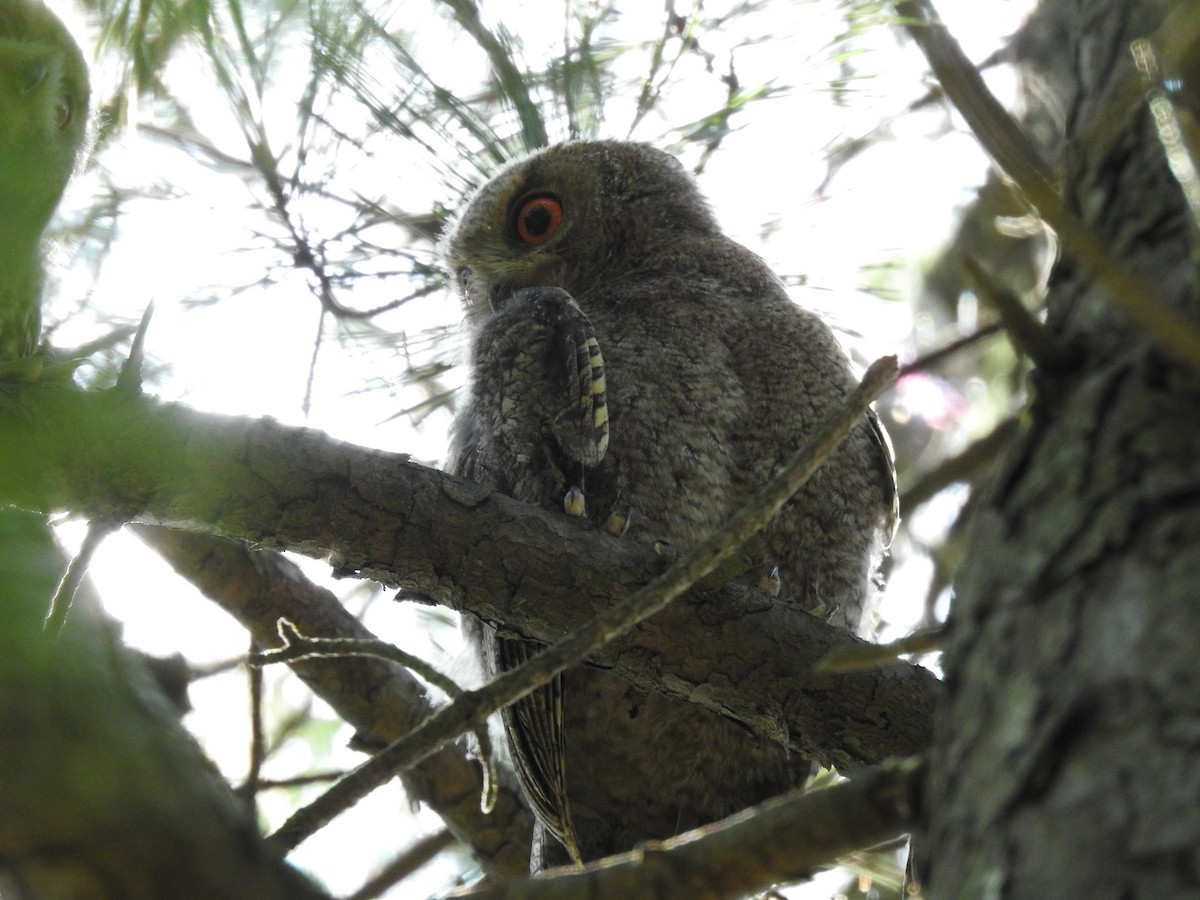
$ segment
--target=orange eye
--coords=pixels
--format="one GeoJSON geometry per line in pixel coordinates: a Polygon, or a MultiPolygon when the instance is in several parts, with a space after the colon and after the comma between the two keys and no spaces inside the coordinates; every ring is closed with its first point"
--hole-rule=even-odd
{"type": "Polygon", "coordinates": [[[541,193],[523,197],[515,206],[512,223],[515,234],[522,243],[533,246],[541,244],[556,232],[563,220],[563,207],[559,198],[554,194],[541,193]]]}

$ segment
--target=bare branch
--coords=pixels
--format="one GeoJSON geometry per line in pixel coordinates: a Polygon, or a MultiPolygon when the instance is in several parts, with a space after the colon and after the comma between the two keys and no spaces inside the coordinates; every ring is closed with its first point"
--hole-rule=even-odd
{"type": "Polygon", "coordinates": [[[1045,328],[1024,305],[1016,294],[992,278],[974,259],[967,257],[962,262],[968,284],[982,302],[996,312],[1017,349],[1030,358],[1034,364],[1046,371],[1062,371],[1070,367],[1078,355],[1072,348],[1052,338],[1045,328]]]}
{"type": "MultiPolygon", "coordinates": [[[[0,396],[0,500],[46,511],[65,508],[87,515],[140,509],[140,519],[239,538],[265,548],[283,548],[334,561],[342,570],[414,591],[423,599],[472,613],[515,634],[548,644],[623,600],[662,571],[663,561],[648,548],[592,529],[562,514],[522,504],[480,486],[410,462],[402,455],[368,451],[277,422],[212,415],[136,397],[39,384],[14,386],[0,396]]],[[[901,662],[880,670],[835,677],[811,673],[811,665],[831,649],[860,639],[790,608],[749,585],[733,583],[673,605],[591,658],[638,687],[693,702],[738,720],[768,740],[786,741],[795,752],[846,772],[921,750],[928,739],[937,681],[925,670],[901,662]]],[[[302,624],[308,633],[329,635],[337,632],[302,624]]]]}
{"type": "Polygon", "coordinates": [[[820,791],[789,794],[737,814],[717,824],[692,831],[666,841],[641,845],[637,850],[576,870],[556,869],[539,876],[455,895],[478,900],[588,900],[595,897],[652,896],[665,900],[735,900],[779,883],[797,880],[855,850],[879,844],[908,830],[916,822],[922,770],[917,760],[905,760],[820,791]]]}
{"type": "Polygon", "coordinates": [[[902,366],[900,373],[900,378],[934,368],[944,360],[1002,331],[1002,325],[998,322],[983,327],[944,346],[933,350],[902,366]]]}
{"type": "MultiPolygon", "coordinates": [[[[283,641],[282,646],[252,654],[249,661],[252,666],[257,667],[274,663],[345,657],[368,657],[386,660],[416,672],[421,678],[445,692],[452,699],[460,697],[464,691],[456,682],[425,661],[384,640],[343,637],[311,637],[304,635],[289,619],[281,618],[277,622],[279,638],[283,641]]],[[[486,727],[482,726],[474,730],[483,766],[483,782],[480,805],[484,813],[490,813],[495,805],[498,786],[491,739],[486,727]]]]}
{"type": "Polygon", "coordinates": [[[982,471],[997,460],[1004,449],[1009,446],[1019,431],[1020,423],[1015,417],[1003,421],[991,432],[975,441],[958,454],[942,461],[933,469],[923,474],[901,492],[901,508],[910,511],[925,503],[942,490],[954,483],[971,481],[982,471]]]}
{"type": "MultiPolygon", "coordinates": [[[[371,641],[375,636],[328,591],[309,582],[294,564],[272,552],[250,550],[239,543],[155,527],[134,525],[134,532],[162,555],[180,573],[245,626],[261,645],[276,641],[276,623],[283,615],[307,632],[371,641]]],[[[493,877],[510,877],[527,872],[532,819],[514,784],[501,782],[494,811],[485,816],[478,800],[483,789],[479,768],[458,748],[446,748],[406,775],[403,782],[410,797],[429,805],[474,852],[481,865],[493,877]]],[[[374,657],[325,657],[295,662],[292,667],[300,678],[357,729],[361,744],[379,747],[412,729],[433,710],[422,685],[400,666],[374,657]]]]}

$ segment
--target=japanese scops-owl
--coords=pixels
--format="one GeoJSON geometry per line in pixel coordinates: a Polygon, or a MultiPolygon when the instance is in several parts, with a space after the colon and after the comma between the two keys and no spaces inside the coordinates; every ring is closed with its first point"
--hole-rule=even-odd
{"type": "MultiPolygon", "coordinates": [[[[509,165],[478,191],[449,227],[440,245],[446,266],[462,292],[472,342],[469,393],[453,428],[448,469],[527,502],[581,514],[631,539],[687,549],[719,527],[798,447],[855,383],[844,354],[826,324],[795,304],[762,259],[724,236],[691,177],[674,158],[647,145],[602,140],[559,144],[509,165]]],[[[533,867],[594,859],[714,821],[806,780],[811,766],[732,721],[692,704],[641,692],[610,673],[581,666],[503,713],[513,763],[542,827],[557,841],[536,840],[533,867]]],[[[871,414],[748,550],[765,577],[778,566],[779,601],[819,615],[848,630],[862,633],[874,592],[872,574],[893,513],[894,487],[890,449],[871,414]]],[[[499,638],[490,626],[470,619],[465,626],[489,677],[526,659],[539,645],[499,638]]]]}

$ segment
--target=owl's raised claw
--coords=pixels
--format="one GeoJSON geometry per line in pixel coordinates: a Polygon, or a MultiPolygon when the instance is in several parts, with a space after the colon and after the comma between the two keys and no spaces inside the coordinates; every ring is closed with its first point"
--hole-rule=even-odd
{"type": "Polygon", "coordinates": [[[567,405],[555,418],[552,426],[558,442],[571,457],[587,465],[597,465],[605,455],[609,438],[609,426],[605,366],[599,344],[591,329],[591,325],[566,294],[562,294],[575,310],[577,316],[559,324],[554,337],[554,347],[563,357],[559,363],[566,382],[563,400],[567,405]]]}
{"type": "Polygon", "coordinates": [[[779,566],[774,564],[768,572],[760,578],[758,586],[769,593],[773,596],[778,596],[780,592],[782,584],[779,566]]]}
{"type": "Polygon", "coordinates": [[[613,509],[604,525],[604,529],[609,533],[618,537],[622,537],[628,530],[632,521],[635,511],[634,507],[628,506],[613,509]]]}
{"type": "Polygon", "coordinates": [[[572,485],[565,494],[563,502],[564,506],[564,510],[569,516],[576,517],[584,517],[586,514],[586,502],[584,494],[580,487],[576,485],[572,485]]]}
{"type": "Polygon", "coordinates": [[[568,460],[587,466],[595,466],[604,458],[609,442],[609,422],[605,365],[600,346],[590,321],[569,293],[560,288],[544,286],[517,290],[503,302],[493,322],[505,321],[508,328],[519,330],[532,343],[522,348],[527,350],[545,340],[544,383],[549,403],[543,410],[556,442],[568,460]]]}

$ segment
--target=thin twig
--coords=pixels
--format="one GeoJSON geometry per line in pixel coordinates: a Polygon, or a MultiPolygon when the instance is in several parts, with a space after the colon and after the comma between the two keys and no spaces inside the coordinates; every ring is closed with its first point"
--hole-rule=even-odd
{"type": "Polygon", "coordinates": [[[979,329],[940,348],[934,350],[904,365],[900,370],[899,377],[901,378],[933,368],[947,358],[977,343],[1002,331],[1003,327],[1001,323],[993,323],[979,329]]]}
{"type": "Polygon", "coordinates": [[[455,845],[458,841],[448,829],[444,829],[422,838],[405,850],[369,879],[357,890],[347,896],[345,900],[368,900],[379,896],[385,891],[413,873],[439,853],[455,845]]]}
{"type": "MultiPolygon", "coordinates": [[[[420,658],[384,640],[341,637],[327,638],[306,636],[289,620],[281,617],[277,623],[277,630],[283,646],[250,655],[248,662],[255,668],[275,663],[292,663],[307,660],[342,657],[369,657],[390,661],[414,671],[427,682],[439,688],[453,700],[462,696],[464,691],[457,683],[420,658]]],[[[483,781],[480,808],[485,813],[491,812],[495,805],[498,786],[494,754],[489,732],[486,727],[479,727],[475,732],[482,769],[483,781]]]]}
{"type": "MultiPolygon", "coordinates": [[[[248,691],[251,721],[250,757],[246,777],[239,791],[251,815],[257,815],[257,794],[261,787],[261,772],[267,754],[263,712],[263,673],[260,668],[251,667],[248,674],[248,691]]],[[[256,650],[257,645],[252,636],[251,641],[251,655],[256,650]]]]}
{"type": "Polygon", "coordinates": [[[69,563],[51,601],[49,610],[43,624],[43,630],[53,637],[57,638],[65,624],[76,593],[87,571],[95,552],[106,537],[121,526],[122,522],[105,519],[97,519],[90,522],[80,550],[69,563]]]}
{"type": "Polygon", "coordinates": [[[895,380],[898,368],[895,357],[885,357],[870,365],[860,384],[770,482],[760,489],[721,529],[676,561],[664,573],[620,603],[580,627],[521,666],[505,672],[480,689],[463,694],[423,722],[417,729],[383,749],[310,805],[298,811],[271,837],[274,843],[289,851],[337,814],[464,731],[482,726],[490,713],[529,694],[557,674],[582,661],[631,628],[662,609],[738,551],[745,542],[769,522],[846,438],[881,391],[895,380]]]}
{"type": "Polygon", "coordinates": [[[321,784],[333,782],[345,775],[345,769],[320,771],[284,778],[277,779],[267,778],[260,778],[257,783],[259,791],[291,789],[316,784],[321,784]]]}
{"type": "MultiPolygon", "coordinates": [[[[55,638],[60,634],[64,626],[77,591],[87,571],[95,552],[106,537],[124,525],[125,517],[115,516],[91,520],[79,552],[69,563],[51,601],[48,612],[43,624],[43,630],[55,638]]],[[[145,340],[155,305],[151,300],[144,312],[134,336],[129,355],[123,364],[118,376],[115,387],[116,391],[131,396],[138,396],[141,392],[145,340]]]]}
{"type": "Polygon", "coordinates": [[[1071,367],[1077,355],[1067,346],[1051,337],[1043,324],[1036,319],[1016,294],[996,281],[973,258],[965,257],[962,264],[968,285],[983,303],[997,313],[1006,331],[1019,351],[1023,353],[1039,368],[1047,372],[1063,371],[1071,367]]]}
{"type": "Polygon", "coordinates": [[[1010,443],[1020,429],[1017,418],[1009,418],[1000,423],[987,435],[975,441],[955,456],[944,460],[935,468],[924,474],[901,493],[901,507],[910,512],[953,483],[968,481],[983,468],[993,462],[1000,451],[1010,443]]]}
{"type": "Polygon", "coordinates": [[[861,644],[835,648],[813,666],[815,671],[841,673],[864,670],[894,661],[901,655],[916,653],[927,653],[940,649],[945,636],[943,627],[907,635],[892,642],[881,644],[861,644]]]}

